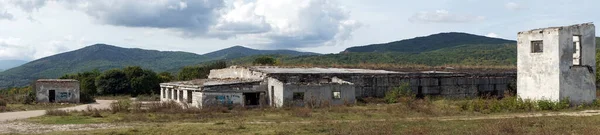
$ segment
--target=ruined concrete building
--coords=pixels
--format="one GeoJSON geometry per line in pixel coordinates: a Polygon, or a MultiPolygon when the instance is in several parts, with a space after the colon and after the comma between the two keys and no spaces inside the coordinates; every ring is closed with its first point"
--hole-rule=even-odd
{"type": "Polygon", "coordinates": [[[573,103],[590,103],[596,99],[596,92],[595,75],[596,63],[595,26],[590,23],[578,25],[537,29],[518,33],[518,96],[524,99],[560,101],[558,100],[569,99],[573,103]]]}
{"type": "Polygon", "coordinates": [[[36,101],[39,103],[80,103],[80,85],[79,81],[70,79],[41,79],[36,82],[35,86],[36,94],[36,101]]]}
{"type": "Polygon", "coordinates": [[[453,98],[471,98],[484,95],[497,96],[502,96],[511,81],[515,80],[516,74],[512,73],[498,74],[474,74],[431,72],[408,73],[379,70],[327,68],[291,68],[269,67],[239,67],[234,66],[224,69],[212,70],[208,79],[166,83],[161,83],[161,101],[174,101],[191,104],[196,107],[227,104],[237,104],[246,106],[261,105],[268,105],[278,107],[289,105],[326,104],[331,105],[354,104],[359,99],[370,97],[384,97],[386,92],[405,83],[409,83],[411,91],[420,97],[429,95],[453,98]]]}

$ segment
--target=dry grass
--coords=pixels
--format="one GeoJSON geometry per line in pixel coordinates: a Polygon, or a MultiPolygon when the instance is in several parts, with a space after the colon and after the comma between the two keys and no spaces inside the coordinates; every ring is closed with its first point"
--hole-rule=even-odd
{"type": "Polygon", "coordinates": [[[61,110],[54,109],[50,110],[46,110],[46,114],[44,115],[53,116],[68,116],[72,115],[68,112],[64,110],[61,110]]]}

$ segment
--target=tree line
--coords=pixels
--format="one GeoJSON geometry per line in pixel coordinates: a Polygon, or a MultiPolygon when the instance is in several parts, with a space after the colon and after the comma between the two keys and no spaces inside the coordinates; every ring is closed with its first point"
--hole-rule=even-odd
{"type": "Polygon", "coordinates": [[[206,78],[212,69],[224,68],[228,65],[224,62],[219,61],[214,63],[198,66],[188,66],[181,69],[177,76],[173,76],[168,72],[157,73],[151,70],[142,68],[138,66],[131,66],[120,69],[113,69],[102,72],[95,70],[73,74],[67,74],[59,78],[62,79],[74,79],[80,81],[80,98],[81,102],[93,102],[94,96],[103,95],[129,95],[133,97],[140,95],[160,94],[160,83],[175,81],[183,81],[195,79],[201,79],[206,78]]]}

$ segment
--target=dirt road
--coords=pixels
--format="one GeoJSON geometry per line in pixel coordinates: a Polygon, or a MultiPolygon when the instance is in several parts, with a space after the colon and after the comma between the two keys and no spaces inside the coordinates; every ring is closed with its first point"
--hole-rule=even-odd
{"type": "MultiPolygon", "coordinates": [[[[7,122],[5,121],[10,121],[22,119],[26,119],[28,118],[41,116],[45,114],[45,110],[35,110],[31,111],[27,111],[13,112],[0,113],[0,123],[7,122]]],[[[111,103],[115,101],[116,100],[97,100],[97,102],[96,103],[86,104],[72,107],[64,108],[59,109],[62,110],[78,110],[76,111],[82,110],[86,110],[87,106],[91,106],[93,108],[101,109],[105,109],[109,108],[110,104],[111,103]]]]}

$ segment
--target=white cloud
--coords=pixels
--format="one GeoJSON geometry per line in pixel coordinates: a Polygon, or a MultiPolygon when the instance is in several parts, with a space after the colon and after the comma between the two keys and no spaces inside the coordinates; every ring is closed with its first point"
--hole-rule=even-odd
{"type": "Polygon", "coordinates": [[[26,43],[19,38],[10,37],[4,38],[0,38],[0,59],[5,60],[14,60],[12,59],[21,60],[28,60],[37,59],[68,51],[80,48],[84,46],[85,39],[81,38],[77,39],[72,36],[65,36],[64,38],[55,40],[51,40],[46,42],[40,43],[26,43]]]}
{"type": "Polygon", "coordinates": [[[13,20],[14,16],[6,11],[0,11],[0,20],[13,20]]]}
{"type": "Polygon", "coordinates": [[[515,11],[523,9],[524,8],[520,5],[514,2],[510,2],[506,4],[505,7],[506,8],[510,10],[515,11]]]}
{"type": "Polygon", "coordinates": [[[345,10],[337,3],[331,0],[265,0],[247,1],[237,0],[232,4],[232,8],[221,17],[218,24],[211,28],[211,34],[228,37],[236,36],[239,37],[254,38],[263,41],[271,47],[278,48],[298,48],[311,47],[323,45],[335,45],[348,39],[353,31],[361,25],[357,21],[350,19],[349,13],[345,10]]]}
{"type": "Polygon", "coordinates": [[[224,5],[223,0],[191,0],[187,1],[183,0],[166,0],[152,1],[130,0],[96,0],[90,1],[80,0],[78,1],[65,1],[68,6],[73,9],[84,12],[90,16],[98,20],[102,23],[117,26],[154,28],[171,29],[181,31],[188,35],[200,35],[204,34],[209,26],[213,25],[218,16],[218,12],[224,5]]]}
{"type": "Polygon", "coordinates": [[[47,2],[52,0],[7,0],[14,5],[15,5],[19,7],[23,10],[30,13],[34,11],[37,11],[42,7],[46,5],[46,1],[47,2]]]}
{"type": "Polygon", "coordinates": [[[489,33],[485,35],[486,37],[497,38],[502,38],[500,36],[495,33],[489,33]]]}
{"type": "Polygon", "coordinates": [[[485,20],[485,16],[478,16],[463,14],[458,14],[450,13],[449,11],[445,10],[438,10],[434,12],[420,12],[416,13],[410,18],[409,19],[410,22],[433,23],[462,23],[480,21],[485,20]]]}

